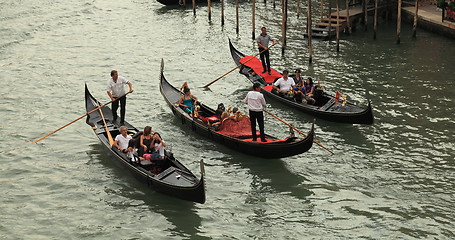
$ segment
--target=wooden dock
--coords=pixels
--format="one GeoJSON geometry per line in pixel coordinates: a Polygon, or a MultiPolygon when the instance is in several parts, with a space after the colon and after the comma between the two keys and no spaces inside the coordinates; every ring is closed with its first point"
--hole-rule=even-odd
{"type": "MultiPolygon", "coordinates": [[[[337,26],[339,26],[339,31],[342,32],[347,30],[348,24],[347,20],[348,18],[346,10],[340,10],[339,15],[339,25],[337,23],[337,15],[336,11],[331,13],[331,15],[324,18],[318,23],[313,27],[311,28],[312,34],[311,34],[313,38],[320,38],[326,40],[336,36],[336,30],[337,26]],[[329,24],[330,26],[330,32],[329,29],[329,24]]],[[[350,8],[349,9],[349,25],[355,29],[356,24],[363,16],[363,7],[360,5],[350,8]]],[[[367,13],[374,13],[374,6],[367,6],[367,13]]],[[[378,7],[378,11],[383,8],[385,8],[385,6],[378,7]]],[[[307,32],[303,34],[305,37],[309,37],[307,32]]]]}

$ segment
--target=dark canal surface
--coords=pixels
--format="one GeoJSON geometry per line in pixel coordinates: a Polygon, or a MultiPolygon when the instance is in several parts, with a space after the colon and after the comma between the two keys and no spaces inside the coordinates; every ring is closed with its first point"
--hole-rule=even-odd
{"type": "MultiPolygon", "coordinates": [[[[242,100],[251,87],[246,78],[235,71],[206,89],[201,87],[235,67],[229,52],[228,38],[245,54],[255,54],[257,50],[251,38],[251,2],[240,1],[240,33],[236,35],[234,1],[227,1],[225,26],[221,27],[219,1],[212,5],[212,22],[207,20],[207,7],[199,4],[195,18],[190,8],[165,7],[153,0],[108,1],[104,0],[65,1],[33,0],[16,1],[5,0],[0,3],[0,130],[1,137],[0,154],[0,239],[359,239],[455,239],[455,161],[455,41],[419,29],[417,39],[411,38],[411,26],[403,23],[400,46],[396,44],[396,22],[380,19],[377,40],[373,40],[372,18],[367,33],[360,26],[352,36],[342,35],[339,54],[335,50],[335,41],[314,41],[313,65],[309,65],[307,43],[303,38],[306,17],[296,18],[296,3],[289,5],[288,44],[285,55],[281,55],[281,16],[280,3],[274,10],[270,1],[256,4],[256,35],[261,26],[267,26],[271,35],[279,41],[271,53],[272,67],[278,70],[301,68],[304,74],[322,82],[326,90],[332,93],[339,89],[352,102],[365,106],[366,88],[370,94],[375,116],[374,125],[355,125],[316,120],[316,141],[333,151],[335,156],[315,144],[307,153],[287,158],[266,160],[242,154],[205,139],[180,126],[159,92],[158,80],[161,58],[165,61],[165,77],[176,86],[186,81],[201,101],[214,107],[220,102],[246,110],[242,100]],[[154,192],[120,169],[113,163],[85,121],[78,121],[36,144],[26,144],[58,128],[84,114],[84,82],[101,102],[107,102],[106,83],[113,68],[132,82],[134,91],[128,98],[127,121],[141,129],[147,125],[160,132],[178,159],[199,176],[199,160],[204,159],[207,178],[207,202],[203,205],[186,202],[154,192]]],[[[304,132],[309,130],[313,118],[267,98],[269,110],[304,132]]],[[[271,117],[266,117],[266,132],[281,137],[288,136],[288,128],[271,117]]],[[[302,4],[302,13],[306,12],[306,4],[302,4]]],[[[319,15],[315,6],[314,20],[319,15]]]]}

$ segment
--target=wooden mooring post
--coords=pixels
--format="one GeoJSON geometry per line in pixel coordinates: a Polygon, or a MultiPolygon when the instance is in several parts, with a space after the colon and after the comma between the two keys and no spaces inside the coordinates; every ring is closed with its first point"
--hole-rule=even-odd
{"type": "Polygon", "coordinates": [[[309,62],[311,65],[312,61],[312,37],[311,32],[312,34],[311,14],[311,0],[308,0],[307,17],[307,29],[309,48],[309,62]]]}
{"type": "Polygon", "coordinates": [[[414,21],[413,28],[412,37],[415,38],[416,38],[416,30],[417,26],[418,14],[418,10],[419,0],[416,0],[415,3],[415,10],[414,21]]]}
{"type": "Polygon", "coordinates": [[[328,24],[328,31],[329,41],[331,41],[331,35],[332,37],[331,32],[332,28],[331,23],[331,14],[332,16],[331,7],[331,1],[329,0],[328,3],[329,3],[328,6],[329,4],[328,8],[329,10],[328,15],[329,19],[328,24]]]}
{"type": "Polygon", "coordinates": [[[378,12],[378,0],[375,0],[375,6],[374,21],[374,34],[373,39],[376,39],[377,29],[378,12]]]}
{"type": "Polygon", "coordinates": [[[349,0],[346,0],[346,6],[347,22],[347,31],[346,31],[349,36],[351,33],[351,25],[350,21],[349,6],[349,0]]]}
{"type": "Polygon", "coordinates": [[[285,51],[286,45],[286,37],[287,19],[287,0],[282,0],[282,54],[283,56],[285,51]]]}
{"type": "Polygon", "coordinates": [[[221,26],[224,26],[224,0],[221,0],[221,26]]]}
{"type": "Polygon", "coordinates": [[[367,0],[363,0],[364,6],[363,4],[364,17],[364,21],[363,19],[365,31],[367,31],[368,21],[368,17],[367,4],[367,0]]]}
{"type": "Polygon", "coordinates": [[[324,17],[323,14],[323,0],[321,0],[321,10],[320,17],[321,23],[324,17]]]}
{"type": "Polygon", "coordinates": [[[192,0],[193,8],[193,15],[196,16],[196,9],[195,4],[195,0],[192,0]]]}
{"type": "MultiPolygon", "coordinates": [[[[339,51],[339,37],[340,27],[340,23],[339,19],[340,21],[339,8],[339,0],[336,0],[337,10],[337,18],[336,35],[336,48],[338,53],[339,51]]],[[[331,18],[328,20],[331,21],[331,18]]]]}
{"type": "Polygon", "coordinates": [[[297,20],[299,18],[300,10],[300,0],[297,0],[297,20]]]}
{"type": "MultiPolygon", "coordinates": [[[[239,34],[239,15],[238,4],[238,0],[236,0],[236,33],[239,34]]],[[[194,1],[196,0],[192,0],[194,1]]]]}
{"type": "Polygon", "coordinates": [[[252,5],[252,39],[255,40],[255,0],[253,0],[252,5]]]}
{"type": "Polygon", "coordinates": [[[208,19],[210,23],[211,20],[211,0],[208,0],[208,19]]]}
{"type": "Polygon", "coordinates": [[[401,25],[401,12],[402,0],[398,0],[398,8],[397,25],[397,44],[400,44],[401,25]]]}

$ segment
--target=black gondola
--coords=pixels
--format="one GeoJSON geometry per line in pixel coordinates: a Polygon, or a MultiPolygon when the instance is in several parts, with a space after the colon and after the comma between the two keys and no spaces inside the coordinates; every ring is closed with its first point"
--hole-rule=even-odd
{"type": "MultiPolygon", "coordinates": [[[[181,108],[179,107],[178,102],[183,93],[174,87],[165,79],[163,71],[163,64],[162,62],[160,77],[160,90],[167,103],[170,107],[174,115],[180,119],[182,124],[186,125],[196,132],[240,152],[264,158],[278,158],[292,156],[308,151],[311,147],[313,143],[314,127],[314,121],[311,129],[305,138],[299,139],[292,135],[285,139],[280,139],[266,134],[267,142],[251,141],[251,134],[248,136],[231,136],[220,133],[199,118],[193,118],[181,108]]],[[[204,104],[200,104],[199,115],[206,116],[210,116],[215,115],[215,111],[204,104]]]]}
{"type": "MultiPolygon", "coordinates": [[[[316,104],[297,103],[291,99],[280,96],[272,92],[272,87],[274,80],[281,76],[281,74],[272,69],[272,75],[262,74],[262,66],[259,59],[253,57],[253,59],[240,67],[240,73],[244,75],[252,82],[257,82],[261,83],[262,87],[261,91],[266,95],[298,109],[304,112],[329,121],[349,123],[364,124],[373,124],[374,119],[371,104],[369,98],[367,108],[360,107],[349,102],[346,102],[344,107],[342,103],[336,103],[336,97],[328,94],[321,89],[316,88],[315,93],[316,104]]],[[[241,64],[252,57],[251,55],[247,57],[236,49],[229,40],[230,50],[234,61],[237,65],[241,64]]]]}
{"type": "MultiPolygon", "coordinates": [[[[201,203],[205,203],[205,186],[203,161],[200,162],[201,178],[199,179],[189,170],[182,164],[174,158],[172,153],[165,151],[165,160],[159,160],[158,166],[160,172],[154,172],[153,168],[155,165],[148,161],[133,162],[126,154],[121,152],[115,147],[110,147],[106,129],[100,111],[97,110],[87,116],[87,124],[91,125],[94,132],[101,142],[112,156],[116,163],[133,174],[136,178],[145,183],[151,188],[158,192],[164,193],[173,196],[186,200],[201,203]]],[[[112,121],[112,112],[109,107],[105,106],[101,108],[109,131],[113,138],[120,133],[119,129],[120,127],[117,123],[112,121]]],[[[91,94],[85,85],[85,100],[87,114],[98,107],[97,101],[91,94]]],[[[126,121],[122,124],[128,128],[128,134],[135,134],[140,131],[126,121]]]]}

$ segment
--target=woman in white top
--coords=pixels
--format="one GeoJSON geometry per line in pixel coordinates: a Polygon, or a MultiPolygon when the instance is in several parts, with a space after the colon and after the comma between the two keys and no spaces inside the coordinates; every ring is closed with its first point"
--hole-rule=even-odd
{"type": "Polygon", "coordinates": [[[152,137],[152,141],[151,146],[153,147],[152,152],[152,154],[144,154],[144,158],[149,161],[154,160],[159,160],[164,159],[165,155],[164,153],[164,149],[166,145],[164,141],[161,138],[158,132],[155,132],[152,137]]]}
{"type": "Polygon", "coordinates": [[[153,136],[152,145],[153,146],[155,151],[154,153],[158,153],[159,154],[159,158],[164,158],[164,149],[166,145],[164,141],[161,138],[158,132],[155,132],[153,136]]]}

